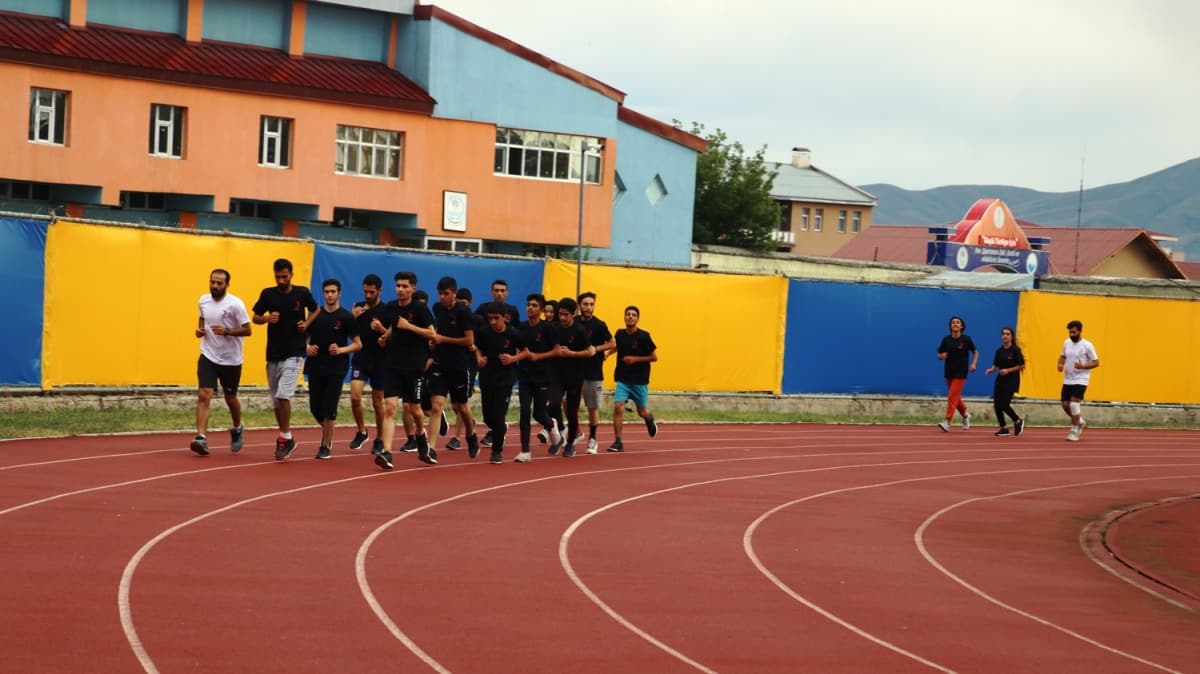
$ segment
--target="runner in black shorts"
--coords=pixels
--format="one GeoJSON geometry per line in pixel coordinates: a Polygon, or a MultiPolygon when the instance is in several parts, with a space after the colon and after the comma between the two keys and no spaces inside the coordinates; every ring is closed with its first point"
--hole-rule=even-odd
{"type": "Polygon", "coordinates": [[[417,278],[414,272],[402,271],[395,274],[396,302],[389,302],[383,313],[383,317],[372,324],[374,330],[385,329],[385,356],[387,367],[385,386],[385,414],[383,428],[383,449],[375,458],[375,463],[386,470],[393,469],[391,447],[395,426],[395,418],[402,398],[406,415],[412,415],[416,422],[415,431],[419,459],[425,463],[436,464],[436,455],[428,443],[422,428],[422,414],[420,404],[422,389],[422,374],[428,354],[429,341],[435,334],[427,307],[413,300],[413,294],[417,278]]]}
{"type": "Polygon", "coordinates": [[[377,274],[368,274],[362,281],[363,301],[354,304],[352,311],[362,343],[362,349],[353,354],[351,364],[350,398],[352,414],[356,425],[356,432],[348,447],[352,450],[360,449],[368,438],[364,417],[363,394],[366,384],[371,386],[371,400],[375,419],[376,435],[372,450],[373,455],[383,450],[382,431],[384,412],[384,396],[386,369],[384,350],[379,338],[386,329],[380,324],[380,332],[375,332],[371,327],[374,320],[381,315],[385,307],[380,297],[382,281],[377,274]]]}
{"type": "Polygon", "coordinates": [[[452,277],[446,276],[438,281],[439,302],[433,307],[437,331],[433,340],[436,345],[434,353],[434,362],[429,374],[429,385],[432,404],[429,433],[434,448],[441,434],[434,431],[448,397],[454,412],[463,420],[469,458],[475,458],[479,453],[479,444],[475,432],[475,423],[468,404],[471,383],[468,379],[469,360],[475,358],[474,331],[474,317],[470,310],[457,302],[457,281],[452,277]]]}

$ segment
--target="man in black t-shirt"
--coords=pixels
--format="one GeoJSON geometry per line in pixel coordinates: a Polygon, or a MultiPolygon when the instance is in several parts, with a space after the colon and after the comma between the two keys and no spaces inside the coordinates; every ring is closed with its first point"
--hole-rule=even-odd
{"type": "Polygon", "coordinates": [[[305,367],[309,380],[310,411],[322,430],[321,444],[315,458],[320,459],[331,459],[331,450],[342,386],[350,363],[350,354],[361,350],[362,344],[353,314],[340,306],[341,283],[336,279],[330,278],[322,282],[324,305],[309,325],[306,351],[308,357],[305,367]]]}
{"type": "Polygon", "coordinates": [[[587,331],[590,343],[596,348],[596,354],[588,360],[584,372],[582,395],[583,402],[588,411],[589,433],[586,452],[590,454],[596,454],[598,450],[596,435],[599,419],[599,411],[603,401],[603,364],[608,353],[615,349],[615,341],[606,323],[595,315],[596,294],[589,291],[580,295],[578,301],[580,314],[576,321],[587,331]]]}
{"type": "Polygon", "coordinates": [[[540,293],[529,294],[526,303],[527,321],[519,324],[518,329],[529,356],[520,362],[518,368],[518,385],[521,451],[514,460],[518,462],[531,462],[532,458],[530,446],[531,438],[531,417],[547,429],[547,440],[557,447],[562,438],[555,420],[549,413],[549,405],[552,392],[557,390],[557,374],[551,363],[557,352],[556,334],[549,323],[543,319],[545,300],[540,293]]]}
{"type": "Polygon", "coordinates": [[[431,398],[430,422],[428,432],[433,449],[437,447],[437,441],[442,435],[439,428],[441,415],[448,397],[452,408],[464,424],[464,433],[470,458],[475,458],[479,451],[479,443],[475,433],[475,423],[468,404],[471,383],[468,378],[470,360],[475,358],[476,349],[474,343],[475,320],[471,310],[457,302],[457,282],[453,277],[447,276],[440,279],[437,285],[439,300],[433,307],[436,333],[432,340],[435,345],[432,366],[429,373],[429,390],[431,398]]]}
{"type": "Polygon", "coordinates": [[[403,399],[404,417],[414,419],[414,428],[408,429],[417,445],[419,459],[425,463],[436,464],[436,454],[428,443],[423,427],[421,400],[424,381],[423,375],[429,350],[429,342],[435,334],[428,308],[413,298],[417,277],[414,272],[403,271],[395,273],[395,288],[397,300],[386,305],[381,317],[372,322],[372,329],[378,332],[382,329],[384,333],[386,372],[383,435],[383,450],[374,456],[376,464],[387,471],[393,468],[391,448],[394,435],[396,414],[403,399]]]}
{"type": "Polygon", "coordinates": [[[516,327],[510,324],[503,305],[488,302],[484,307],[488,318],[488,326],[476,335],[477,357],[476,361],[479,367],[481,408],[484,421],[492,428],[491,463],[498,464],[503,462],[503,450],[507,427],[506,418],[516,377],[518,363],[528,357],[528,352],[516,327]]]}
{"type": "Polygon", "coordinates": [[[613,416],[614,431],[616,438],[608,450],[614,452],[624,451],[622,437],[624,408],[626,401],[632,400],[636,406],[638,415],[643,419],[650,437],[656,437],[658,430],[655,419],[648,407],[648,388],[651,364],[658,359],[655,344],[649,333],[639,328],[640,314],[638,307],[631,305],[624,310],[625,329],[615,334],[617,362],[614,373],[615,386],[613,416]]]}
{"type": "MultiPolygon", "coordinates": [[[[456,415],[452,436],[446,443],[446,448],[452,450],[462,449],[459,438],[464,432],[464,421],[456,415]]],[[[456,301],[470,311],[472,305],[473,295],[469,288],[459,288],[456,292],[456,301]]],[[[477,310],[472,316],[475,336],[477,337],[488,327],[486,316],[477,310]]],[[[468,359],[468,380],[470,384],[468,390],[468,398],[473,391],[478,372],[478,368],[473,357],[468,359]]],[[[485,446],[491,446],[491,432],[490,429],[481,443],[485,446]]]]}
{"type": "Polygon", "coordinates": [[[280,461],[290,456],[296,446],[290,427],[291,402],[298,384],[305,356],[306,344],[305,333],[309,320],[316,316],[317,305],[308,288],[292,284],[293,266],[288,259],[279,258],[273,264],[276,286],[264,288],[252,309],[252,323],[267,326],[266,362],[268,387],[280,433],[276,441],[275,458],[280,461]]]}
{"type": "MultiPolygon", "coordinates": [[[[587,332],[575,319],[576,303],[571,297],[561,298],[558,304],[559,323],[556,329],[557,353],[556,362],[561,389],[565,396],[565,417],[567,434],[560,442],[566,443],[563,453],[564,459],[575,456],[575,440],[579,435],[579,410],[587,360],[595,355],[596,349],[590,342],[587,332]]],[[[557,419],[562,412],[562,396],[551,394],[551,415],[557,419]]],[[[549,450],[551,455],[556,454],[560,445],[552,444],[549,450]]]]}
{"type": "Polygon", "coordinates": [[[362,349],[353,354],[351,365],[350,396],[351,408],[357,431],[348,446],[352,451],[362,447],[368,437],[364,417],[363,392],[368,383],[371,388],[371,401],[374,413],[376,432],[372,453],[376,454],[383,449],[382,434],[386,365],[383,347],[379,339],[386,329],[381,326],[381,332],[375,332],[371,326],[373,321],[383,313],[385,305],[380,298],[382,280],[377,274],[368,274],[362,281],[363,301],[354,304],[352,311],[362,343],[362,349]]]}

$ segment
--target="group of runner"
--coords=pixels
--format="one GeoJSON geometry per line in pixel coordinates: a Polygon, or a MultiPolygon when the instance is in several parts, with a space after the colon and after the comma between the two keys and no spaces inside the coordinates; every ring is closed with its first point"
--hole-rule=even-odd
{"type": "Polygon", "coordinates": [[[230,274],[224,268],[210,272],[209,293],[201,297],[197,337],[202,339],[198,367],[197,434],[190,444],[193,453],[208,455],[207,429],[211,396],[220,385],[231,414],[230,449],[241,450],[243,429],[238,391],[243,357],[242,342],[255,324],[267,326],[266,364],[268,388],[279,430],[274,456],[286,461],[297,447],[291,429],[291,402],[303,373],[309,376],[309,409],[323,431],[316,459],[331,458],[343,380],[350,374],[351,407],[356,427],[349,449],[361,449],[369,438],[365,422],[364,393],[369,385],[376,432],[371,451],[376,464],[387,471],[394,468],[392,449],[398,412],[406,439],[398,451],[416,453],[419,461],[436,465],[439,442],[451,432],[446,413],[447,401],[456,418],[454,433],[443,447],[458,450],[462,434],[469,458],[477,458],[481,445],[491,448],[491,463],[503,463],[509,405],[514,388],[518,391],[521,447],[514,461],[531,462],[532,421],[538,422],[550,456],[575,457],[577,443],[588,453],[598,453],[596,434],[603,395],[603,362],[611,353],[616,355],[613,419],[615,438],[608,451],[623,452],[622,428],[626,403],[632,402],[652,438],[658,427],[647,403],[650,366],[658,358],[652,336],[639,328],[640,310],[631,304],[623,312],[624,327],[615,334],[595,314],[596,294],[589,292],[555,301],[533,292],[527,296],[524,322],[517,308],[508,303],[508,284],[501,278],[491,284],[491,300],[471,311],[472,294],[449,275],[438,280],[436,302],[417,287],[417,274],[403,270],[394,275],[396,300],[383,302],[381,277],[369,273],[362,281],[363,300],[346,309],[341,306],[341,282],[333,278],[323,281],[320,307],[307,287],[292,284],[293,267],[286,258],[274,261],[275,285],[262,290],[250,316],[241,300],[228,292],[230,274]],[[469,401],[478,381],[485,436],[480,440],[469,401]],[[588,430],[585,438],[579,418],[581,404],[588,409],[588,430]]]}

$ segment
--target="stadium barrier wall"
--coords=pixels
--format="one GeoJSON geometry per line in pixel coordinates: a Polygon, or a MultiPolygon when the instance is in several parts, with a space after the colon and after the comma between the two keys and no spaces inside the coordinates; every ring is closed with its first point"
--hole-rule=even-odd
{"type": "MultiPolygon", "coordinates": [[[[640,307],[640,327],[650,333],[656,344],[660,360],[652,366],[650,390],[709,391],[758,391],[779,393],[783,360],[783,344],[788,287],[786,278],[678,271],[654,270],[583,263],[580,289],[597,293],[597,316],[603,319],[614,333],[624,327],[624,308],[631,304],[640,307]]],[[[576,297],[576,264],[551,259],[546,263],[544,285],[547,298],[576,297]]],[[[615,360],[610,357],[605,364],[605,380],[610,388],[615,360]]]]}
{"type": "Polygon", "coordinates": [[[0,217],[0,284],[11,293],[13,301],[8,302],[4,320],[0,322],[0,343],[5,355],[0,360],[0,386],[39,386],[42,380],[42,348],[46,242],[48,225],[47,221],[0,217]]]}

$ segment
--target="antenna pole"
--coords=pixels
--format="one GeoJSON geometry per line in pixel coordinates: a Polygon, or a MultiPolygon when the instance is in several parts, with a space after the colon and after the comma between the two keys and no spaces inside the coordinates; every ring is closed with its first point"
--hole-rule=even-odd
{"type": "Polygon", "coordinates": [[[1077,219],[1074,256],[1073,273],[1078,275],[1079,250],[1083,195],[1085,156],[1081,156],[1081,170],[1078,196],[1077,215],[1077,219]]]}

